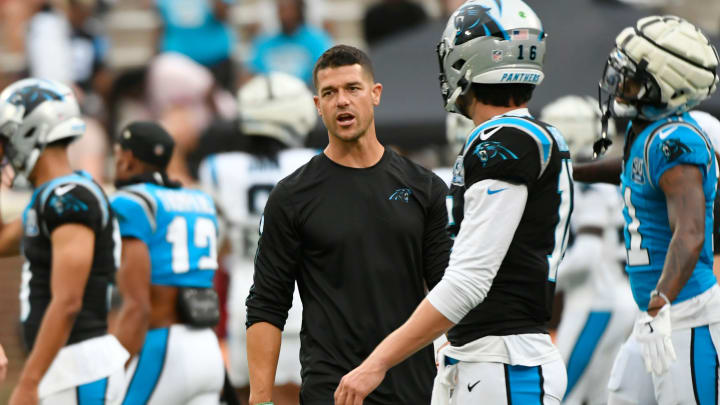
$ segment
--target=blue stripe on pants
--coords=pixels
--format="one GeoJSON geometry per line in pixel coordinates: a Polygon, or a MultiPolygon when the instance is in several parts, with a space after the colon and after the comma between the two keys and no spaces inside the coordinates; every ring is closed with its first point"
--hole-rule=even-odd
{"type": "Polygon", "coordinates": [[[695,399],[698,405],[717,405],[718,360],[717,353],[713,344],[708,325],[704,326],[693,328],[691,334],[691,372],[695,399]]]}
{"type": "Polygon", "coordinates": [[[157,384],[164,366],[166,355],[169,332],[169,328],[162,328],[149,330],[146,336],[135,371],[130,383],[122,405],[139,405],[147,403],[151,396],[157,384]]]}
{"type": "Polygon", "coordinates": [[[82,385],[77,387],[77,405],[105,405],[105,399],[108,382],[108,377],[82,385]]]}
{"type": "Polygon", "coordinates": [[[586,323],[581,332],[570,355],[567,366],[568,381],[565,398],[567,397],[581,377],[588,365],[591,359],[597,345],[608,326],[611,317],[611,313],[607,311],[593,311],[589,313],[586,323]]]}
{"type": "Polygon", "coordinates": [[[542,371],[540,366],[531,367],[523,366],[515,366],[505,365],[506,375],[506,385],[508,392],[508,405],[529,405],[538,404],[542,405],[544,396],[542,371]]]}

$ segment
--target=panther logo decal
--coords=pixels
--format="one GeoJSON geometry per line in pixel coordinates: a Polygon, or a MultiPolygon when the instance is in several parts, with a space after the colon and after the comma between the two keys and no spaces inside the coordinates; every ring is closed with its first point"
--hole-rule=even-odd
{"type": "Polygon", "coordinates": [[[490,160],[497,159],[505,160],[512,159],[518,159],[518,157],[511,151],[497,141],[485,141],[478,144],[474,150],[473,155],[478,156],[484,168],[490,160]]]}
{"type": "Polygon", "coordinates": [[[47,88],[35,85],[23,88],[17,91],[9,97],[9,102],[18,106],[24,108],[23,118],[30,114],[38,106],[45,101],[52,100],[62,100],[63,96],[62,95],[47,88]]]}
{"type": "Polygon", "coordinates": [[[409,198],[412,193],[412,190],[408,188],[401,188],[399,189],[398,189],[394,192],[392,194],[389,198],[389,200],[394,201],[402,201],[406,203],[410,202],[409,201],[409,198]]]}
{"type": "Polygon", "coordinates": [[[678,140],[676,139],[669,139],[662,142],[661,149],[666,158],[671,162],[675,160],[683,154],[692,152],[692,149],[678,140]]]}
{"type": "Polygon", "coordinates": [[[470,4],[460,9],[454,20],[454,24],[456,28],[456,36],[455,45],[459,45],[472,39],[481,36],[494,36],[505,39],[504,33],[498,24],[488,13],[490,9],[478,4],[470,4]]]}

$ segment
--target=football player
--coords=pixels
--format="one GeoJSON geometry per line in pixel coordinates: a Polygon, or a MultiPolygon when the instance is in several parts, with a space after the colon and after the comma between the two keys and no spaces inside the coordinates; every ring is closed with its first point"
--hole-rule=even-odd
{"type": "Polygon", "coordinates": [[[122,261],[118,274],[118,286],[124,299],[113,331],[133,356],[127,375],[128,385],[123,404],[218,404],[224,380],[223,361],[218,341],[212,329],[219,319],[217,296],[211,285],[217,265],[217,241],[218,225],[214,203],[210,196],[201,191],[184,188],[167,177],[166,170],[175,142],[162,127],[153,122],[134,122],[124,128],[115,147],[117,192],[111,200],[118,219],[123,242],[122,261]]]}
{"type": "MultiPolygon", "coordinates": [[[[240,394],[246,401],[249,394],[249,378],[246,354],[246,314],[245,301],[253,284],[254,256],[259,236],[258,225],[270,192],[279,181],[310,160],[319,151],[303,148],[307,135],[316,124],[317,116],[312,96],[303,81],[285,73],[277,72],[254,77],[239,90],[238,97],[239,110],[238,135],[244,138],[243,151],[220,153],[209,157],[200,165],[199,176],[201,184],[214,198],[224,224],[231,251],[225,262],[231,272],[229,295],[228,345],[230,358],[229,376],[234,387],[240,387],[240,394]]],[[[297,403],[300,385],[299,335],[302,315],[302,307],[297,288],[283,333],[283,341],[279,357],[273,397],[276,404],[297,403]]]]}
{"type": "Polygon", "coordinates": [[[335,394],[337,404],[357,404],[382,381],[388,369],[448,330],[450,345],[440,350],[438,374],[433,391],[433,404],[509,404],[530,403],[559,404],[566,388],[566,371],[560,354],[551,341],[545,325],[550,318],[557,271],[566,246],[572,202],[571,164],[568,147],[557,129],[533,118],[526,109],[534,88],[542,81],[546,44],[546,36],[540,20],[529,6],[520,0],[492,1],[467,1],[450,18],[437,49],[441,67],[441,86],[446,109],[472,118],[477,127],[472,131],[456,164],[448,201],[449,230],[454,240],[449,265],[441,282],[436,285],[407,322],[384,340],[361,366],[344,377],[335,394]]]}
{"type": "MultiPolygon", "coordinates": [[[[574,208],[570,225],[575,237],[558,270],[558,289],[564,292],[564,304],[556,341],[567,367],[568,385],[563,403],[596,405],[607,404],[607,385],[613,361],[620,346],[630,334],[637,309],[633,301],[627,278],[623,273],[624,245],[620,256],[621,242],[618,237],[618,229],[624,224],[621,213],[622,201],[617,187],[607,184],[590,184],[575,182],[574,187],[574,208]]],[[[592,144],[601,134],[601,115],[596,101],[589,97],[565,96],[542,108],[540,119],[557,127],[565,137],[575,162],[589,161],[592,157],[592,144]]],[[[614,137],[614,125],[610,125],[608,132],[614,137]]]]}
{"type": "MultiPolygon", "coordinates": [[[[712,271],[712,250],[713,206],[717,185],[717,163],[711,142],[688,111],[710,96],[717,86],[718,53],[699,29],[685,20],[672,16],[651,16],[640,20],[620,33],[610,54],[601,80],[601,106],[605,115],[632,119],[626,135],[623,159],[606,159],[578,167],[577,180],[620,182],[624,201],[626,268],[635,301],[642,312],[636,320],[632,335],[622,347],[614,364],[609,386],[609,404],[641,404],[716,403],[718,372],[717,350],[720,333],[720,290],[712,271]]],[[[601,153],[603,144],[598,142],[596,151],[601,153]]]]}
{"type": "Polygon", "coordinates": [[[85,172],[72,172],[67,155],[67,145],[83,134],[85,128],[76,99],[69,88],[56,82],[37,79],[25,79],[12,84],[0,94],[0,159],[10,163],[15,173],[24,176],[34,188],[31,199],[21,219],[0,227],[0,250],[3,256],[19,254],[21,242],[26,262],[23,268],[21,292],[21,318],[25,343],[30,353],[10,400],[11,405],[59,404],[119,404],[124,383],[123,366],[129,355],[115,337],[107,333],[107,314],[109,294],[119,259],[120,241],[116,222],[107,198],[99,185],[85,172]]]}

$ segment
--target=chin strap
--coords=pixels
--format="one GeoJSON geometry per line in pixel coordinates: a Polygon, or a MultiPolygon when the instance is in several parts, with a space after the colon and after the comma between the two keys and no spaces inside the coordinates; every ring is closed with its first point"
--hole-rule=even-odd
{"type": "Polygon", "coordinates": [[[602,126],[601,134],[600,138],[595,141],[593,145],[593,159],[597,159],[597,158],[605,153],[612,144],[612,140],[607,137],[608,127],[608,122],[610,117],[610,113],[609,108],[603,115],[601,120],[602,126]]]}

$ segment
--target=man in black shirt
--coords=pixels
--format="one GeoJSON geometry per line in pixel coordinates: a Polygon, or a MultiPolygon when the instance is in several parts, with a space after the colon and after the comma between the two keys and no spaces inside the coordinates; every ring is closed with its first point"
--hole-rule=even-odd
{"type": "Polygon", "coordinates": [[[477,126],[468,136],[455,164],[450,193],[451,206],[448,229],[454,241],[448,267],[443,277],[406,323],[382,342],[361,366],[344,377],[335,395],[337,405],[358,404],[372,391],[388,369],[447,331],[450,345],[440,350],[432,404],[559,404],[563,397],[567,382],[564,364],[545,327],[551,315],[557,269],[565,249],[572,203],[572,185],[568,147],[557,129],[533,118],[526,107],[536,85],[542,81],[546,38],[541,22],[530,7],[520,0],[505,3],[484,0],[466,2],[450,18],[437,49],[441,65],[441,86],[447,110],[471,118],[477,126]]]}
{"type": "Polygon", "coordinates": [[[7,158],[15,172],[24,175],[34,187],[34,192],[21,220],[0,225],[0,255],[17,254],[21,243],[26,262],[23,271],[23,285],[21,289],[21,317],[25,341],[30,353],[10,400],[11,405],[94,403],[98,404],[115,403],[120,400],[124,383],[124,365],[129,356],[127,352],[115,338],[107,333],[107,307],[110,288],[119,260],[119,231],[107,198],[101,188],[84,172],[73,172],[67,157],[67,145],[83,133],[85,126],[79,117],[79,108],[71,90],[62,84],[40,79],[26,79],[13,84],[0,93],[0,160],[7,158]]]}
{"type": "MultiPolygon", "coordinates": [[[[379,144],[375,132],[373,111],[380,101],[382,85],[375,82],[370,61],[361,50],[341,44],[325,52],[315,65],[316,106],[328,130],[329,144],[324,151],[278,184],[269,197],[260,226],[261,235],[255,261],[254,285],[247,300],[247,344],[251,391],[250,404],[258,404],[270,400],[282,330],[297,282],[303,305],[301,340],[302,385],[301,402],[307,405],[333,404],[333,394],[342,375],[357,366],[383,337],[401,324],[442,276],[448,258],[450,241],[444,229],[447,222],[445,203],[446,187],[440,178],[379,144]]],[[[375,392],[366,399],[366,404],[425,404],[429,402],[435,369],[432,350],[429,346],[395,368],[375,392]]]]}

